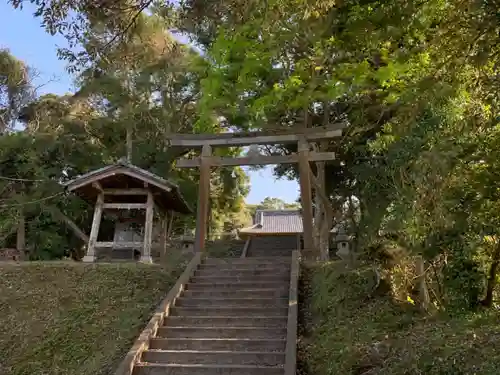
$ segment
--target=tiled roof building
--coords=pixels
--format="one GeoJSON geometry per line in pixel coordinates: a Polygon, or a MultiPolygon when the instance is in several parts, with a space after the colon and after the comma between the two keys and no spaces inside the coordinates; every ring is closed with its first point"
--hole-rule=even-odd
{"type": "MultiPolygon", "coordinates": [[[[243,228],[238,232],[241,239],[252,239],[247,252],[248,256],[258,256],[279,255],[283,256],[288,254],[294,249],[301,249],[303,245],[302,241],[303,227],[301,210],[293,209],[286,210],[257,210],[253,221],[253,225],[249,227],[243,228]]],[[[330,231],[332,236],[338,231],[338,224],[330,231]]]]}
{"type": "Polygon", "coordinates": [[[240,229],[240,235],[272,235],[295,234],[299,234],[303,232],[302,217],[300,210],[257,210],[254,219],[254,223],[252,226],[240,229]]]}

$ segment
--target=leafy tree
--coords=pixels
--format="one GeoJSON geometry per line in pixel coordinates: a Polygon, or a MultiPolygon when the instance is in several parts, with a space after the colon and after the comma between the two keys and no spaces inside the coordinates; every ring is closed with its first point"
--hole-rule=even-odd
{"type": "MultiPolygon", "coordinates": [[[[125,154],[123,139],[133,134],[134,162],[178,180],[194,201],[197,173],[172,169],[172,158],[187,150],[167,150],[164,138],[170,131],[217,132],[226,127],[242,130],[312,127],[340,122],[349,125],[342,138],[313,145],[317,149],[336,152],[338,162],[311,166],[315,176],[315,207],[323,207],[328,226],[350,206],[356,249],[361,252],[389,239],[410,256],[422,256],[429,269],[439,269],[435,276],[426,271],[419,287],[438,285],[434,298],[437,304],[473,306],[481,299],[486,306],[493,305],[499,260],[498,203],[497,185],[498,157],[499,81],[497,75],[499,56],[497,4],[473,0],[311,2],[282,0],[259,2],[226,1],[208,2],[189,0],[177,5],[159,3],[152,7],[153,18],[140,12],[151,3],[141,1],[97,5],[91,0],[34,2],[43,25],[51,32],[61,32],[75,45],[83,46],[82,53],[61,52],[81,74],[81,96],[96,113],[81,120],[101,147],[103,161],[125,154]],[[188,33],[193,42],[205,49],[205,57],[183,50],[162,31],[174,28],[188,33]],[[317,188],[325,170],[325,194],[317,188]],[[76,13],[75,22],[67,22],[72,12],[76,13]],[[161,98],[153,106],[151,98],[161,98]],[[466,293],[459,285],[467,285],[466,293]]],[[[243,174],[226,169],[213,174],[212,229],[227,227],[233,213],[240,212],[245,191],[243,174]],[[231,177],[239,182],[231,186],[231,177]]],[[[275,171],[278,176],[297,178],[296,166],[279,166],[275,171]]],[[[295,149],[278,145],[259,150],[268,154],[291,153],[295,149]]],[[[242,150],[228,150],[227,155],[235,155],[242,150]]]]}
{"type": "Polygon", "coordinates": [[[32,96],[33,92],[30,81],[30,69],[21,61],[16,58],[6,49],[0,49],[0,134],[14,127],[17,115],[22,108],[32,96]]]}
{"type": "MultiPolygon", "coordinates": [[[[214,111],[223,114],[228,122],[243,129],[257,128],[310,127],[341,121],[348,123],[347,136],[335,143],[319,145],[337,153],[342,163],[326,166],[327,195],[335,211],[354,195],[359,202],[360,213],[356,241],[362,249],[378,238],[380,231],[395,233],[398,241],[412,254],[425,254],[428,262],[434,262],[439,254],[446,254],[456,263],[475,262],[479,251],[477,234],[484,232],[493,213],[486,211],[487,204],[473,215],[481,218],[475,227],[465,222],[462,227],[468,244],[455,249],[439,248],[437,254],[429,249],[430,238],[440,232],[447,233],[450,225],[462,224],[464,215],[452,209],[448,196],[453,190],[460,202],[467,199],[453,188],[460,185],[454,177],[469,185],[470,152],[475,146],[467,141],[468,135],[484,131],[498,122],[498,101],[490,94],[499,88],[491,67],[498,65],[496,27],[489,4],[480,5],[475,2],[434,1],[424,3],[392,1],[324,3],[274,1],[249,5],[253,13],[238,12],[242,17],[236,21],[237,10],[224,3],[210,8],[205,17],[199,10],[201,3],[189,2],[186,9],[192,30],[203,30],[200,42],[209,47],[208,54],[213,63],[202,85],[204,96],[200,102],[200,113],[208,115],[214,111]],[[457,172],[459,159],[465,160],[465,170],[457,172]],[[229,12],[231,16],[221,17],[219,12],[229,12]]],[[[278,169],[278,174],[296,176],[296,171],[287,167],[278,169]]],[[[493,245],[490,271],[498,266],[493,245]]],[[[295,150],[277,147],[270,152],[290,152],[295,150]]]]}
{"type": "MultiPolygon", "coordinates": [[[[51,212],[61,212],[84,228],[88,228],[93,209],[76,198],[64,194],[58,182],[113,162],[125,154],[131,154],[134,164],[163,176],[179,185],[188,202],[197,202],[198,170],[175,170],[174,160],[188,151],[169,148],[167,138],[171,132],[193,131],[192,124],[196,122],[195,106],[199,96],[199,75],[202,71],[198,55],[174,41],[164,28],[156,15],[138,17],[134,37],[128,45],[120,44],[109,48],[105,59],[94,59],[92,69],[83,69],[77,80],[80,89],[74,95],[58,96],[50,94],[34,99],[20,111],[19,119],[25,126],[24,131],[0,139],[7,146],[2,149],[0,175],[4,177],[5,187],[1,194],[3,214],[0,227],[5,235],[5,243],[12,247],[21,211],[26,221],[27,243],[32,257],[47,258],[65,255],[65,249],[79,247],[78,241],[56,218],[62,215],[46,215],[51,212]]],[[[248,179],[241,168],[214,170],[212,176],[212,202],[213,224],[218,232],[232,225],[239,228],[238,219],[240,212],[244,212],[244,198],[248,192],[248,179]]],[[[98,45],[103,48],[108,30],[97,22],[88,32],[82,48],[90,50],[98,45]]],[[[176,218],[174,232],[194,228],[194,217],[176,218]]],[[[103,231],[113,230],[104,225],[103,231]]],[[[227,153],[240,153],[237,149],[227,153]]]]}

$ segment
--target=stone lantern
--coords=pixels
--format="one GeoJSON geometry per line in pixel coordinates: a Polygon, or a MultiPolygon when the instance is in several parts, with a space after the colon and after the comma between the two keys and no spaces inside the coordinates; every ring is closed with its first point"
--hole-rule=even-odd
{"type": "Polygon", "coordinates": [[[350,236],[347,235],[344,228],[340,227],[337,234],[335,238],[335,241],[337,245],[337,250],[336,255],[340,257],[343,260],[349,260],[352,256],[350,248],[350,236]]]}

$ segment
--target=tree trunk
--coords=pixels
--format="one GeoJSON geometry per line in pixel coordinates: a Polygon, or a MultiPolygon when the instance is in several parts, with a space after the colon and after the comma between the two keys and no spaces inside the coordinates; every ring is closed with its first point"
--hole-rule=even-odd
{"type": "Polygon", "coordinates": [[[416,261],[416,270],[418,278],[418,286],[420,302],[420,307],[425,310],[427,310],[430,303],[429,294],[427,289],[426,280],[425,262],[422,256],[419,256],[416,261]]]}
{"type": "Polygon", "coordinates": [[[320,254],[320,258],[323,262],[329,260],[329,216],[327,212],[328,206],[322,203],[321,199],[321,195],[326,195],[325,188],[325,162],[317,162],[316,165],[317,169],[317,173],[318,185],[316,197],[318,208],[319,214],[317,215],[318,219],[318,222],[316,226],[318,233],[318,246],[320,254]]]}
{"type": "MultiPolygon", "coordinates": [[[[318,225],[319,237],[318,245],[320,253],[320,259],[323,261],[329,261],[330,230],[332,227],[334,214],[332,205],[326,193],[325,166],[325,162],[316,162],[317,176],[317,180],[316,191],[317,201],[321,210],[321,216],[320,214],[321,221],[318,225]]],[[[322,125],[327,126],[330,121],[330,105],[328,101],[323,101],[323,118],[322,125]]],[[[321,141],[318,145],[318,151],[325,151],[328,147],[328,141],[321,141]]]]}
{"type": "Polygon", "coordinates": [[[320,231],[320,250],[321,260],[323,261],[327,261],[331,258],[329,256],[330,234],[330,228],[328,222],[328,220],[325,213],[323,217],[322,223],[320,231]]]}
{"type": "Polygon", "coordinates": [[[315,198],[316,204],[316,209],[314,221],[314,244],[315,248],[319,249],[320,260],[325,261],[329,260],[329,229],[328,220],[325,213],[324,208],[320,201],[320,199],[317,194],[315,198]]]}
{"type": "MultiPolygon", "coordinates": [[[[325,261],[329,260],[329,232],[333,215],[330,202],[326,194],[325,183],[325,161],[320,161],[316,163],[316,169],[317,175],[315,176],[311,173],[312,176],[315,181],[313,184],[315,191],[315,203],[316,209],[314,226],[315,246],[319,250],[320,260],[325,261]]],[[[326,142],[321,142],[315,146],[315,151],[322,151],[326,150],[327,146],[326,142]]],[[[323,125],[326,126],[328,122],[328,117],[325,116],[323,125]]]]}
{"type": "Polygon", "coordinates": [[[21,260],[25,260],[25,250],[26,246],[25,233],[25,218],[24,213],[20,210],[19,216],[17,232],[16,244],[16,248],[19,254],[21,260]]]}
{"type": "Polygon", "coordinates": [[[86,244],[88,243],[89,239],[89,238],[77,225],[74,221],[73,221],[63,213],[56,207],[53,206],[49,208],[49,211],[56,220],[64,223],[72,230],[75,235],[79,238],[86,244]]]}
{"type": "Polygon", "coordinates": [[[125,85],[127,93],[128,101],[128,106],[125,110],[125,114],[124,118],[126,122],[126,162],[132,164],[133,140],[133,136],[134,122],[132,109],[133,107],[132,99],[133,95],[132,91],[133,91],[132,83],[130,75],[127,75],[125,81],[125,85]]]}
{"type": "Polygon", "coordinates": [[[315,248],[320,249],[320,236],[322,221],[322,206],[321,199],[318,192],[316,190],[314,199],[315,213],[314,211],[313,234],[314,244],[315,248]]]}
{"type": "Polygon", "coordinates": [[[171,234],[172,236],[173,222],[175,214],[175,212],[174,211],[170,211],[169,219],[167,225],[167,231],[166,236],[167,240],[170,240],[171,234]]]}
{"type": "MultiPolygon", "coordinates": [[[[303,235],[304,244],[303,251],[304,258],[314,260],[320,259],[319,249],[315,247],[314,234],[314,224],[312,198],[311,176],[312,174],[309,161],[310,144],[305,137],[300,137],[297,145],[298,147],[298,165],[299,175],[300,193],[302,209],[303,235]]],[[[303,115],[304,115],[303,130],[307,129],[309,124],[309,102],[304,106],[303,115]]]]}
{"type": "Polygon", "coordinates": [[[214,226],[213,228],[214,222],[212,206],[213,201],[209,197],[208,205],[207,224],[207,240],[213,240],[214,230],[214,226]]]}
{"type": "Polygon", "coordinates": [[[131,124],[127,124],[126,131],[126,159],[128,163],[132,164],[132,151],[133,147],[132,132],[133,134],[132,124],[130,123],[131,124]]]}
{"type": "Polygon", "coordinates": [[[492,257],[492,261],[489,272],[486,295],[483,301],[482,300],[482,305],[488,307],[492,307],[493,303],[493,298],[494,290],[496,286],[496,281],[497,271],[500,264],[500,242],[496,248],[494,252],[492,257]]]}

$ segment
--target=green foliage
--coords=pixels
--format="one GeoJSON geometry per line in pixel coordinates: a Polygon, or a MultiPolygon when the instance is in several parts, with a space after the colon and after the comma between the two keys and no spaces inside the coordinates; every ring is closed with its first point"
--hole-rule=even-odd
{"type": "Polygon", "coordinates": [[[480,264],[476,261],[471,260],[467,257],[460,257],[456,256],[450,264],[446,267],[445,278],[445,287],[447,288],[448,306],[452,309],[456,310],[457,308],[466,309],[475,308],[484,292],[484,285],[485,275],[480,268],[480,264]]]}
{"type": "Polygon", "coordinates": [[[31,97],[32,93],[30,85],[30,72],[27,66],[21,61],[16,58],[7,49],[0,49],[0,134],[13,127],[13,122],[16,118],[16,116],[21,109],[31,97]]]}
{"type": "Polygon", "coordinates": [[[278,198],[266,197],[257,207],[257,209],[285,209],[286,204],[282,199],[278,198]]]}
{"type": "Polygon", "coordinates": [[[257,210],[266,209],[274,210],[293,209],[300,209],[300,203],[287,203],[280,198],[266,197],[263,201],[258,204],[250,204],[246,206],[248,213],[248,221],[247,225],[249,226],[251,224],[257,210]]]}
{"type": "MultiPolygon", "coordinates": [[[[293,0],[247,1],[183,1],[179,5],[155,3],[149,16],[143,11],[151,2],[142,0],[99,3],[90,0],[58,1],[15,0],[13,6],[32,3],[43,26],[51,33],[62,33],[78,51],[60,50],[61,57],[68,59],[70,71],[76,72],[79,90],[73,97],[45,96],[29,101],[29,69],[5,51],[0,52],[0,132],[18,117],[27,127],[23,133],[3,135],[0,139],[0,175],[9,178],[0,180],[0,242],[12,246],[19,214],[26,216],[30,256],[41,259],[59,257],[80,244],[44,212],[51,207],[58,207],[83,226],[88,225],[91,208],[60,192],[59,181],[114,161],[132,149],[132,162],[178,183],[188,202],[196,202],[199,172],[175,169],[172,160],[191,151],[171,148],[165,140],[171,132],[218,132],[226,128],[280,130],[299,127],[315,127],[340,122],[349,125],[341,138],[321,144],[322,151],[335,151],[338,161],[326,164],[326,190],[333,207],[340,213],[353,196],[359,204],[359,214],[349,220],[354,233],[353,246],[377,267],[392,266],[401,285],[414,287],[415,268],[396,259],[395,252],[407,260],[422,254],[431,301],[452,316],[431,322],[416,314],[408,302],[368,297],[374,276],[372,267],[345,274],[330,263],[313,271],[310,298],[312,317],[303,348],[311,374],[359,374],[368,372],[386,374],[496,374],[497,370],[497,314],[476,309],[480,301],[488,307],[496,302],[496,269],[500,259],[500,195],[498,187],[500,142],[498,5],[495,1],[461,0],[431,0],[315,1],[293,0]],[[204,49],[204,57],[176,42],[166,30],[174,28],[187,33],[191,40],[204,49]]],[[[283,208],[283,203],[271,197],[258,206],[244,205],[249,183],[242,169],[221,168],[211,174],[210,234],[215,239],[247,224],[258,207],[283,208]]],[[[193,217],[175,220],[174,233],[194,229],[193,217]]],[[[283,165],[275,168],[276,175],[297,178],[296,166],[283,165]]],[[[272,155],[295,152],[294,146],[276,146],[261,151],[272,155]]],[[[233,248],[214,243],[210,251],[215,255],[234,254],[233,248]]],[[[219,156],[240,154],[241,149],[219,151],[219,156]]]]}
{"type": "MultiPolygon", "coordinates": [[[[126,42],[106,46],[105,40],[110,31],[101,21],[90,26],[80,44],[90,57],[96,48],[107,48],[105,58],[93,58],[91,67],[78,66],[81,73],[77,76],[78,91],[72,96],[45,95],[32,100],[21,110],[18,119],[26,126],[23,132],[7,134],[0,137],[0,213],[0,246],[15,246],[15,235],[19,215],[25,216],[27,248],[32,259],[50,259],[63,257],[78,251],[82,245],[66,227],[49,214],[55,206],[78,224],[84,232],[88,232],[93,207],[65,194],[59,183],[116,161],[132,150],[132,162],[179,185],[186,200],[194,206],[197,201],[199,172],[195,170],[178,170],[173,167],[175,159],[186,154],[190,150],[170,148],[166,139],[171,132],[195,132],[194,125],[197,121],[196,104],[199,99],[199,87],[203,66],[198,55],[192,50],[175,42],[170,34],[165,31],[162,19],[153,14],[135,18],[134,31],[126,42]]],[[[243,226],[245,213],[244,199],[248,192],[248,178],[241,168],[214,170],[212,177],[212,225],[215,232],[230,231],[243,226]]],[[[194,217],[176,217],[173,234],[181,234],[186,230],[194,230],[194,217]]],[[[226,150],[225,155],[239,154],[239,150],[226,150]]],[[[112,226],[103,226],[103,232],[113,230],[112,226]]],[[[217,126],[213,131],[221,131],[217,126]]]]}
{"type": "MultiPolygon", "coordinates": [[[[342,138],[323,144],[324,151],[334,151],[340,162],[326,164],[326,190],[334,208],[340,212],[352,196],[359,202],[359,216],[352,220],[356,249],[365,250],[389,232],[411,255],[423,254],[429,264],[445,258],[471,287],[467,302],[480,292],[485,277],[500,256],[494,244],[500,241],[499,198],[497,186],[499,171],[499,82],[496,72],[499,60],[497,4],[473,0],[387,1],[316,1],[290,0],[218,2],[186,1],[177,6],[158,3],[151,8],[153,16],[138,12],[150,3],[134,0],[125,8],[121,2],[96,6],[88,0],[73,1],[34,3],[43,25],[52,33],[59,32],[84,50],[80,53],[62,52],[79,75],[80,116],[78,123],[92,134],[91,139],[101,145],[103,163],[125,154],[125,136],[134,132],[133,162],[179,182],[194,202],[196,191],[196,172],[174,171],[171,161],[183,151],[168,150],[163,138],[170,132],[219,132],[222,128],[282,130],[293,127],[313,127],[340,122],[349,125],[342,138]],[[204,57],[178,45],[164,29],[174,27],[187,33],[191,40],[204,48],[204,57]],[[67,20],[72,11],[77,13],[69,28],[67,20]],[[491,236],[494,243],[484,246],[484,236],[491,236]],[[472,267],[455,268],[462,263],[472,267]]],[[[246,182],[242,172],[221,172],[212,174],[214,196],[210,224],[212,233],[230,230],[244,222],[242,211],[246,182]]],[[[277,175],[296,178],[296,166],[276,167],[277,175]]],[[[274,146],[263,151],[270,154],[295,152],[294,147],[274,146]]],[[[44,103],[46,118],[61,111],[44,103]]],[[[227,155],[235,155],[242,150],[229,150],[227,155]]],[[[448,283],[450,297],[455,287],[448,283]]],[[[24,1],[13,1],[15,7],[24,1]]]]}
{"type": "Polygon", "coordinates": [[[369,371],[374,374],[398,375],[403,374],[415,375],[424,373],[433,375],[454,374],[469,374],[492,375],[496,372],[498,338],[498,311],[480,310],[453,315],[439,315],[431,318],[417,310],[415,306],[406,300],[396,301],[389,296],[378,296],[373,294],[374,274],[371,267],[363,267],[353,270],[345,270],[342,264],[332,263],[310,267],[303,267],[299,291],[299,338],[298,353],[299,367],[298,371],[301,375],[357,374],[369,371]]]}

